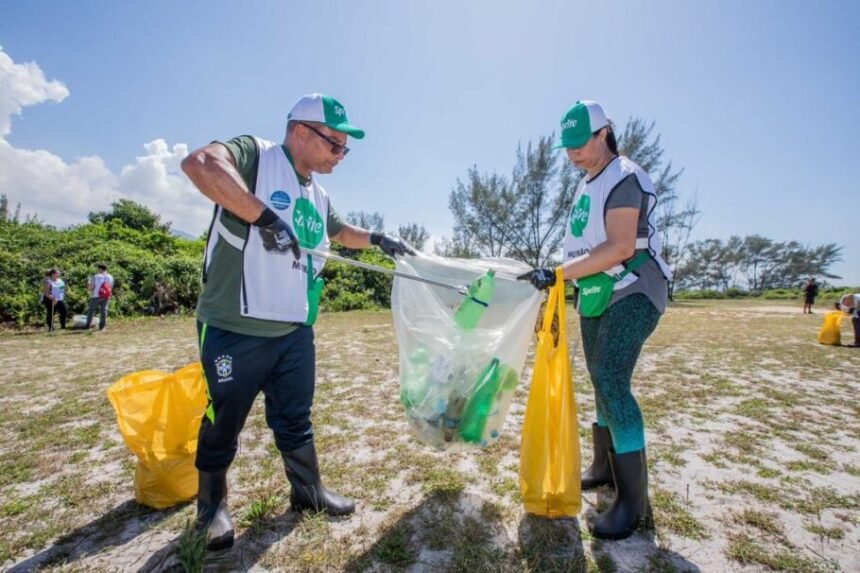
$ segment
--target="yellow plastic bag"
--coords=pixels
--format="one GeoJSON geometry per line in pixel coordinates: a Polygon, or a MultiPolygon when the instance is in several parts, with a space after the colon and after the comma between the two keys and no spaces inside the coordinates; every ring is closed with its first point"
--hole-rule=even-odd
{"type": "Polygon", "coordinates": [[[841,323],[845,315],[840,311],[832,311],[825,315],[823,324],[818,335],[818,342],[822,344],[840,346],[841,344],[841,323]]]}
{"type": "Polygon", "coordinates": [[[550,290],[541,329],[538,334],[535,364],[522,434],[520,470],[520,490],[527,513],[554,518],[576,516],[581,509],[580,470],[581,458],[575,399],[571,373],[566,330],[566,314],[563,277],[559,267],[555,286],[550,290]],[[552,330],[553,317],[558,316],[558,342],[556,346],[552,330]]]}
{"type": "Polygon", "coordinates": [[[135,497],[139,503],[158,509],[163,509],[194,498],[198,488],[198,474],[194,465],[200,422],[207,404],[206,387],[200,363],[194,363],[173,373],[150,370],[132,373],[115,382],[107,391],[107,395],[115,410],[120,431],[126,444],[139,459],[135,477],[135,497]]]}

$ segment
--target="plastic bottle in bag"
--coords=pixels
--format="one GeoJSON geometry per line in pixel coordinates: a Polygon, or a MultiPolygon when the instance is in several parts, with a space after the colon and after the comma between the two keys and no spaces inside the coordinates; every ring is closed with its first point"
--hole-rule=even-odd
{"type": "Polygon", "coordinates": [[[495,271],[489,269],[486,273],[471,283],[467,289],[467,295],[455,313],[455,321],[460,328],[464,330],[470,330],[475,328],[484,311],[491,302],[495,292],[496,283],[495,280],[495,271]]]}
{"type": "Polygon", "coordinates": [[[490,362],[481,372],[477,378],[471,397],[465,407],[460,424],[459,434],[463,441],[473,443],[480,443],[483,433],[487,418],[491,411],[496,397],[499,391],[501,379],[499,375],[499,358],[493,358],[490,362]]]}
{"type": "Polygon", "coordinates": [[[430,355],[426,345],[421,345],[408,357],[408,366],[403,381],[401,392],[401,401],[406,408],[415,408],[421,405],[426,397],[430,387],[429,372],[430,374],[430,355]]]}

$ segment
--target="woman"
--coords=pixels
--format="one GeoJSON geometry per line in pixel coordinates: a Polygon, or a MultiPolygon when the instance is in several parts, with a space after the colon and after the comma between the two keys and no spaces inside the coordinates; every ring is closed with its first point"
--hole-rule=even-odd
{"type": "MultiPolygon", "coordinates": [[[[667,302],[669,269],[660,257],[661,245],[653,214],[656,201],[654,186],[646,172],[628,158],[619,155],[613,128],[600,105],[592,101],[580,101],[562,117],[560,148],[565,148],[569,159],[586,173],[576,190],[564,241],[563,277],[577,282],[577,307],[581,317],[581,333],[588,371],[594,385],[597,421],[593,426],[594,460],[582,477],[582,490],[588,490],[603,485],[614,485],[617,492],[614,504],[590,522],[589,527],[596,538],[621,539],[632,534],[641,522],[650,521],[650,505],[648,501],[644,427],[641,411],[631,391],[631,377],[643,344],[655,328],[667,302]]],[[[555,269],[536,269],[522,276],[540,290],[555,284],[555,269]]]]}
{"type": "Polygon", "coordinates": [[[53,268],[48,273],[47,279],[44,283],[44,291],[42,301],[46,309],[46,322],[49,332],[54,332],[54,316],[59,315],[61,330],[66,328],[67,309],[64,302],[65,290],[65,283],[60,277],[59,269],[53,268]]]}

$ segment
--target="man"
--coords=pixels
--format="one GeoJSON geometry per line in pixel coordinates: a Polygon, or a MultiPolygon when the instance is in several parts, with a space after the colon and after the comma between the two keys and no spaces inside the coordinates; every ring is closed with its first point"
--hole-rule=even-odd
{"type": "Polygon", "coordinates": [[[813,277],[809,277],[804,288],[804,305],[803,314],[813,314],[812,307],[818,292],[818,285],[813,277]]]}
{"type": "Polygon", "coordinates": [[[860,293],[854,294],[846,294],[841,297],[839,302],[835,303],[835,308],[844,312],[852,314],[852,323],[854,334],[854,345],[844,345],[859,348],[860,348],[860,293]]]}
{"type": "Polygon", "coordinates": [[[90,299],[88,308],[85,329],[89,331],[95,311],[99,310],[99,332],[103,332],[106,326],[107,305],[112,295],[114,283],[114,279],[107,271],[107,266],[103,264],[97,266],[98,272],[89,278],[87,287],[90,294],[90,299]]]}
{"type": "Polygon", "coordinates": [[[262,390],[266,397],[266,420],[273,431],[292,490],[290,500],[294,510],[324,511],[333,516],[353,513],[354,503],[322,486],[310,418],[315,380],[314,324],[323,283],[319,277],[326,259],[300,251],[304,248],[327,251],[331,240],[356,250],[378,245],[388,256],[415,254],[401,241],[344,223],[330,204],[329,197],[312,174],[330,174],[348,152],[347,137],[364,138],[364,132],[350,123],[343,106],[331,97],[313,94],[302,97],[289,112],[284,142],[280,145],[247,135],[222,143],[216,141],[188,155],[181,167],[201,192],[216,203],[204,259],[203,286],[197,309],[200,353],[208,388],[209,403],[201,425],[196,462],[199,474],[197,527],[208,535],[210,551],[233,546],[233,528],[227,505],[226,473],[237,452],[238,436],[256,396],[262,390]]]}

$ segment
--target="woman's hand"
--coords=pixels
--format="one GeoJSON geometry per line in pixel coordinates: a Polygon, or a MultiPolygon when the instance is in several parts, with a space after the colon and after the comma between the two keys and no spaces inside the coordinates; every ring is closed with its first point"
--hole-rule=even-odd
{"type": "Polygon", "coordinates": [[[555,269],[547,268],[538,268],[518,276],[517,280],[528,280],[537,290],[545,290],[555,285],[556,281],[556,273],[555,269]]]}

